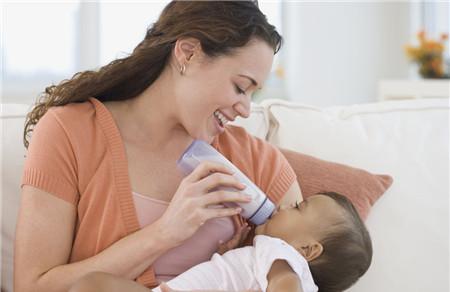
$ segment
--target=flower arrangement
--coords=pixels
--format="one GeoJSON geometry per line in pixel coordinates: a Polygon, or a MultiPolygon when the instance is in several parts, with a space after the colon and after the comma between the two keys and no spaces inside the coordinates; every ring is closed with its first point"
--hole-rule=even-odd
{"type": "Polygon", "coordinates": [[[427,38],[425,31],[421,30],[417,35],[419,42],[419,46],[415,47],[410,45],[405,45],[405,51],[408,58],[419,65],[419,72],[422,77],[427,78],[449,78],[448,71],[446,74],[444,71],[444,61],[443,59],[444,43],[448,38],[448,34],[442,33],[439,40],[434,40],[430,38],[427,38]]]}

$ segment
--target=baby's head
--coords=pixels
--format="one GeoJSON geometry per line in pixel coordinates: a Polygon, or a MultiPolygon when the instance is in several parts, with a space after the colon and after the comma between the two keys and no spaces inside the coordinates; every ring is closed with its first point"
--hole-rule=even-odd
{"type": "Polygon", "coordinates": [[[255,233],[281,238],[299,251],[308,262],[315,282],[320,291],[343,291],[352,285],[366,272],[370,265],[372,257],[372,246],[369,234],[362,220],[351,202],[345,197],[332,191],[311,196],[295,206],[282,209],[274,213],[266,223],[257,227],[255,233]]]}

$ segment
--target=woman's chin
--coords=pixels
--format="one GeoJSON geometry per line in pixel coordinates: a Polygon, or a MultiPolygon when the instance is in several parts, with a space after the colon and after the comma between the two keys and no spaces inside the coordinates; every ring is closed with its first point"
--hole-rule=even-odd
{"type": "Polygon", "coordinates": [[[199,135],[198,135],[197,139],[203,140],[204,141],[208,143],[208,144],[212,144],[212,143],[219,134],[218,132],[217,132],[213,129],[206,129],[204,132],[199,135]]]}
{"type": "Polygon", "coordinates": [[[190,135],[193,139],[200,140],[201,140],[209,144],[212,144],[216,136],[209,132],[206,133],[190,135]]]}

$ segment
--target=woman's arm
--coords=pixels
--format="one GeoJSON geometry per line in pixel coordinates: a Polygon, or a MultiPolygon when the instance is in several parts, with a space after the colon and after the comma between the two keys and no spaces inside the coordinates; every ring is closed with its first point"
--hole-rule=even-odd
{"type": "Polygon", "coordinates": [[[221,164],[212,162],[203,162],[192,173],[184,178],[163,215],[154,223],[119,240],[106,249],[94,256],[75,263],[68,264],[72,248],[76,217],[76,207],[46,192],[30,186],[25,185],[22,192],[22,199],[16,231],[14,276],[15,292],[32,291],[66,291],[77,279],[93,271],[104,272],[127,279],[133,280],[145,271],[157,258],[168,250],[177,246],[193,235],[204,222],[213,218],[233,216],[240,212],[240,208],[207,208],[207,206],[227,202],[250,202],[245,194],[239,192],[223,191],[207,192],[222,185],[243,190],[244,186],[231,175],[231,171],[221,164]]]}
{"type": "Polygon", "coordinates": [[[16,230],[14,265],[14,291],[18,292],[33,291],[67,291],[74,282],[83,276],[94,271],[101,271],[129,279],[135,279],[158,257],[169,248],[164,239],[160,238],[157,225],[150,225],[118,241],[98,254],[92,257],[79,262],[68,264],[70,257],[74,235],[76,219],[76,207],[48,193],[30,186],[24,186],[22,192],[22,200],[16,230]]]}
{"type": "Polygon", "coordinates": [[[296,274],[285,260],[276,260],[273,264],[267,276],[268,282],[268,286],[266,290],[268,292],[277,292],[281,291],[288,292],[303,292],[300,280],[297,274],[296,274]]]}
{"type": "Polygon", "coordinates": [[[95,272],[87,275],[83,277],[72,286],[68,292],[153,292],[157,291],[162,292],[262,292],[253,290],[239,291],[209,290],[178,290],[172,289],[164,283],[157,287],[152,290],[144,287],[133,281],[124,279],[107,273],[99,272],[95,272]]]}

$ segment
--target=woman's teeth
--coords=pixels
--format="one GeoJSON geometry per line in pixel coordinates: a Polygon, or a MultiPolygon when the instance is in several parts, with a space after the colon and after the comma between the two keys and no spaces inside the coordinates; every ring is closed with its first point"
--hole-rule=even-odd
{"type": "Polygon", "coordinates": [[[227,118],[221,113],[219,112],[221,111],[216,110],[214,113],[215,117],[219,120],[222,127],[228,122],[227,118]]]}

